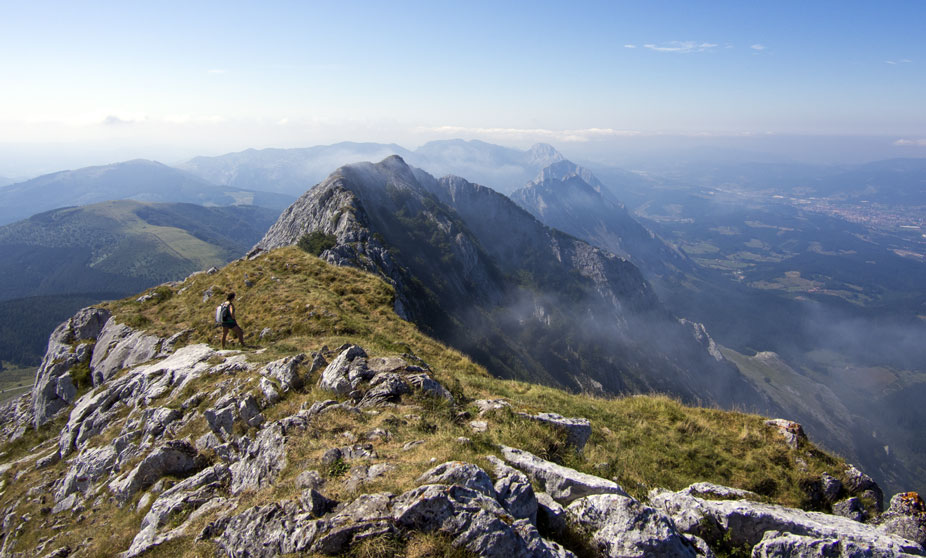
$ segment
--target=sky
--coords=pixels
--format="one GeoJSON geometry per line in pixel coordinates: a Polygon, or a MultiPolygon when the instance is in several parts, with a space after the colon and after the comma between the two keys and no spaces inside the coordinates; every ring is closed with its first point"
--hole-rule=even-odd
{"type": "Polygon", "coordinates": [[[889,155],[891,145],[906,154],[926,153],[926,2],[655,1],[625,2],[466,1],[214,2],[0,1],[0,176],[37,171],[38,167],[137,156],[167,160],[263,147],[300,147],[344,141],[378,141],[413,148],[430,140],[462,137],[521,147],[540,141],[579,151],[607,153],[608,146],[660,145],[652,138],[877,137],[889,155]]]}

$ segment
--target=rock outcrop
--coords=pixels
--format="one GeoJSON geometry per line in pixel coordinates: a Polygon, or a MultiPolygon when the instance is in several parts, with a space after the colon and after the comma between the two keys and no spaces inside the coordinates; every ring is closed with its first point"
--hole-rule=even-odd
{"type": "Polygon", "coordinates": [[[744,494],[735,491],[723,492],[716,490],[710,490],[711,499],[695,496],[703,493],[694,486],[679,492],[656,490],[650,493],[650,501],[653,506],[666,512],[681,532],[699,537],[712,544],[724,541],[737,546],[755,547],[760,544],[760,551],[769,556],[785,556],[789,554],[774,554],[786,548],[801,548],[802,555],[828,555],[811,553],[812,548],[849,548],[845,543],[850,542],[854,548],[867,549],[863,555],[890,556],[905,554],[926,555],[922,546],[915,541],[901,538],[882,528],[857,522],[847,518],[816,512],[809,512],[739,498],[744,494]]]}

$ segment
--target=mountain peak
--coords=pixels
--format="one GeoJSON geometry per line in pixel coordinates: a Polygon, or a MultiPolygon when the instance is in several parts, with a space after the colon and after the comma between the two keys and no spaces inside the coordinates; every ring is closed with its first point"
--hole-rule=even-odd
{"type": "Polygon", "coordinates": [[[528,160],[532,163],[544,167],[559,161],[565,160],[565,157],[552,146],[544,143],[537,143],[530,148],[527,153],[528,160]]]}

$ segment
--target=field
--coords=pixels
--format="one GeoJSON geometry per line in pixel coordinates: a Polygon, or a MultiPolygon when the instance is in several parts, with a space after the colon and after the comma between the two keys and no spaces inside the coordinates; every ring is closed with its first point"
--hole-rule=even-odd
{"type": "Polygon", "coordinates": [[[33,385],[36,369],[35,367],[23,367],[3,361],[0,373],[0,403],[1,403],[27,392],[33,385]]]}

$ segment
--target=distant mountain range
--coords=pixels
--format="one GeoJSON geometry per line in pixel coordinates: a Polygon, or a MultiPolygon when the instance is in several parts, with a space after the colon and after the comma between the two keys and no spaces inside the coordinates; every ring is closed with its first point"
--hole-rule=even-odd
{"type": "Polygon", "coordinates": [[[525,151],[477,141],[455,140],[432,141],[412,151],[394,144],[358,143],[347,142],[331,145],[300,149],[275,149],[251,150],[214,157],[197,157],[179,167],[212,183],[247,189],[263,190],[298,195],[325,178],[332,169],[347,163],[382,159],[390,155],[398,155],[410,164],[436,175],[452,174],[462,176],[507,195],[522,186],[550,164],[562,160],[563,156],[550,145],[538,144],[525,151]]]}
{"type": "Polygon", "coordinates": [[[15,326],[0,339],[0,357],[26,363],[42,354],[41,344],[50,330],[42,331],[42,325],[51,328],[75,309],[63,296],[70,295],[84,305],[97,301],[130,294],[166,281],[181,279],[195,271],[222,265],[240,256],[261,237],[278,215],[278,211],[252,206],[205,207],[192,204],[158,204],[124,200],[49,211],[0,228],[0,322],[15,326]]]}
{"type": "Polygon", "coordinates": [[[215,185],[184,171],[151,161],[134,160],[115,164],[54,173],[0,188],[0,225],[23,219],[40,212],[62,207],[84,205],[119,199],[130,199],[149,202],[191,203],[213,206],[240,205],[256,205],[273,209],[281,209],[287,206],[294,198],[279,194],[215,185]]]}
{"type": "Polygon", "coordinates": [[[326,235],[330,244],[319,253],[329,263],[359,267],[382,276],[396,287],[396,311],[438,337],[470,354],[497,375],[564,386],[574,390],[613,394],[649,392],[671,393],[688,400],[758,407],[764,403],[753,387],[739,375],[735,367],[711,355],[692,330],[675,319],[662,306],[636,266],[560,231],[548,228],[503,195],[454,176],[437,179],[393,156],[377,164],[363,163],[344,166],[302,196],[279,219],[250,255],[295,243],[307,234],[326,235]]]}

